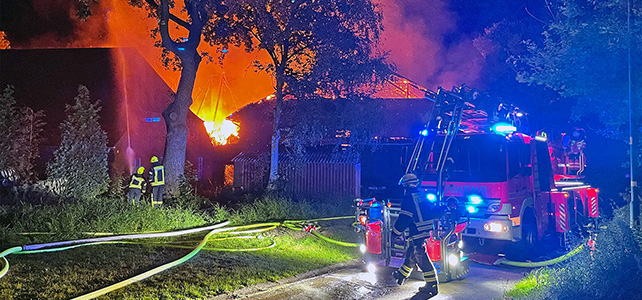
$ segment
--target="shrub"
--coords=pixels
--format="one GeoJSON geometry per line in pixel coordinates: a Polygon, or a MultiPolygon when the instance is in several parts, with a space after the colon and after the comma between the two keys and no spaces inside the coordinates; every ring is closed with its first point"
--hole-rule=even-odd
{"type": "Polygon", "coordinates": [[[615,212],[614,219],[606,224],[606,229],[599,233],[596,240],[597,244],[595,253],[592,257],[589,251],[583,251],[574,257],[562,268],[550,273],[544,287],[535,291],[527,298],[532,299],[637,299],[642,292],[642,252],[636,235],[640,234],[638,228],[635,233],[629,226],[625,209],[620,209],[615,212]]]}
{"type": "Polygon", "coordinates": [[[44,111],[33,111],[31,108],[17,105],[14,95],[14,88],[11,86],[7,86],[0,95],[0,134],[3,138],[0,141],[0,171],[13,173],[15,177],[10,181],[29,181],[35,177],[33,171],[36,159],[39,157],[39,145],[43,141],[44,111]]]}
{"type": "Polygon", "coordinates": [[[46,167],[49,179],[62,181],[64,191],[61,196],[87,200],[107,191],[109,182],[108,171],[108,161],[107,134],[100,126],[98,113],[101,109],[99,102],[91,103],[88,89],[80,84],[78,94],[75,98],[75,105],[67,105],[66,109],[67,117],[60,126],[62,133],[62,139],[60,147],[54,152],[54,160],[46,167]]]}

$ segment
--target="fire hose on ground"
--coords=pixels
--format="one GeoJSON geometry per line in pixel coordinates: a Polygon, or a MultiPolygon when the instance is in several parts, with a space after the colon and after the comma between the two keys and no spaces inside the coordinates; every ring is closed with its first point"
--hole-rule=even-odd
{"type": "Polygon", "coordinates": [[[573,250],[559,257],[552,259],[544,261],[538,262],[523,262],[511,261],[503,258],[495,262],[494,264],[497,265],[501,264],[506,265],[520,267],[540,267],[547,266],[559,263],[566,260],[579,253],[580,253],[584,246],[585,245],[581,244],[573,250]]]}
{"type": "Polygon", "coordinates": [[[265,247],[251,248],[211,248],[205,247],[208,241],[234,239],[243,239],[256,238],[256,236],[243,235],[263,232],[271,230],[280,226],[299,231],[307,231],[328,242],[347,247],[358,247],[357,244],[344,242],[326,237],[317,232],[317,227],[308,225],[312,222],[353,218],[353,216],[344,216],[306,220],[288,220],[281,222],[261,223],[241,226],[227,227],[229,221],[223,222],[209,226],[177,231],[145,233],[120,235],[38,244],[12,247],[0,253],[0,257],[3,267],[0,271],[0,278],[6,275],[9,269],[9,263],[5,256],[12,254],[30,254],[62,251],[85,246],[104,244],[143,244],[132,240],[152,238],[181,236],[210,230],[195,248],[181,245],[162,243],[143,243],[149,245],[160,245],[166,247],[194,249],[189,253],[178,259],[125,280],[87,294],[74,298],[75,299],[92,299],[142,280],[188,261],[202,250],[235,252],[264,250],[275,247],[276,243],[273,239],[271,245],[265,247]],[[234,236],[228,237],[211,239],[213,234],[224,233],[234,236]]]}

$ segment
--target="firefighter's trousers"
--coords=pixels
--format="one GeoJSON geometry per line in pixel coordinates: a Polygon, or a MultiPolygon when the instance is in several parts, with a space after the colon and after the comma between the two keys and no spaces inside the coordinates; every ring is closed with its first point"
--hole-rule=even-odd
{"type": "Polygon", "coordinates": [[[131,188],[130,186],[128,193],[128,198],[131,204],[138,205],[140,201],[141,193],[141,189],[137,188],[131,188]]]}
{"type": "Polygon", "coordinates": [[[152,196],[151,203],[153,207],[158,207],[162,205],[162,197],[164,189],[164,185],[159,185],[155,186],[152,186],[152,196]]]}
{"type": "Polygon", "coordinates": [[[426,252],[425,243],[425,239],[420,241],[410,241],[407,250],[406,250],[404,262],[398,271],[407,278],[410,274],[415,266],[417,266],[423,271],[423,277],[427,287],[434,287],[436,290],[438,283],[435,267],[426,252]]]}

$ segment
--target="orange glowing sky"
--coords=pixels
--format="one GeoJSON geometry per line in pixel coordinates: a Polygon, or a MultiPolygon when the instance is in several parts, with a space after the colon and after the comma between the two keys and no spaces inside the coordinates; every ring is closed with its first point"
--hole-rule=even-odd
{"type": "MultiPolygon", "coordinates": [[[[433,90],[440,85],[447,88],[465,83],[482,88],[478,84],[484,62],[483,58],[474,46],[472,37],[464,37],[445,45],[446,36],[457,31],[457,14],[449,10],[448,0],[373,0],[381,6],[384,17],[380,48],[384,51],[390,51],[390,59],[397,67],[399,74],[433,90]]],[[[88,21],[80,21],[75,16],[77,0],[31,0],[32,8],[31,14],[35,14],[42,27],[54,27],[62,17],[72,29],[67,31],[56,28],[21,38],[14,43],[9,36],[12,48],[135,47],[174,91],[178,82],[179,72],[167,70],[160,63],[160,49],[153,46],[154,42],[149,31],[157,26],[155,21],[148,18],[146,10],[129,6],[125,0],[101,0],[88,21]]],[[[271,77],[264,73],[256,73],[251,65],[252,60],[268,58],[264,53],[247,53],[242,49],[231,47],[221,66],[215,57],[213,62],[202,61],[198,71],[194,90],[192,110],[200,116],[212,120],[215,110],[217,123],[239,108],[273,93],[271,77]],[[229,85],[220,85],[223,73],[229,85]],[[222,97],[217,111],[215,107],[218,95],[222,97]]],[[[199,50],[214,53],[207,44],[201,43],[199,50]]],[[[27,25],[34,22],[32,17],[17,20],[27,25]]],[[[174,38],[180,37],[180,32],[175,28],[171,33],[174,38]]]]}

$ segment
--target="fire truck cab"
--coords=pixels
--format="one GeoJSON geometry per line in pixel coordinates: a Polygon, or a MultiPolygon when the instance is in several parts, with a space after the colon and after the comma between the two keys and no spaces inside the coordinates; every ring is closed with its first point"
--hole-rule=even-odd
{"type": "MultiPolygon", "coordinates": [[[[470,219],[467,229],[462,232],[465,237],[516,242],[521,241],[529,245],[547,236],[558,235],[562,237],[575,228],[586,225],[598,217],[598,190],[583,182],[580,175],[556,174],[552,166],[557,160],[551,157],[553,146],[545,136],[539,135],[532,137],[512,130],[484,133],[460,133],[454,140],[450,148],[443,193],[443,197],[463,203],[470,219]]],[[[421,187],[436,194],[437,177],[435,167],[436,162],[429,160],[421,183],[421,187]]],[[[432,153],[433,158],[439,153],[432,153]]]]}

